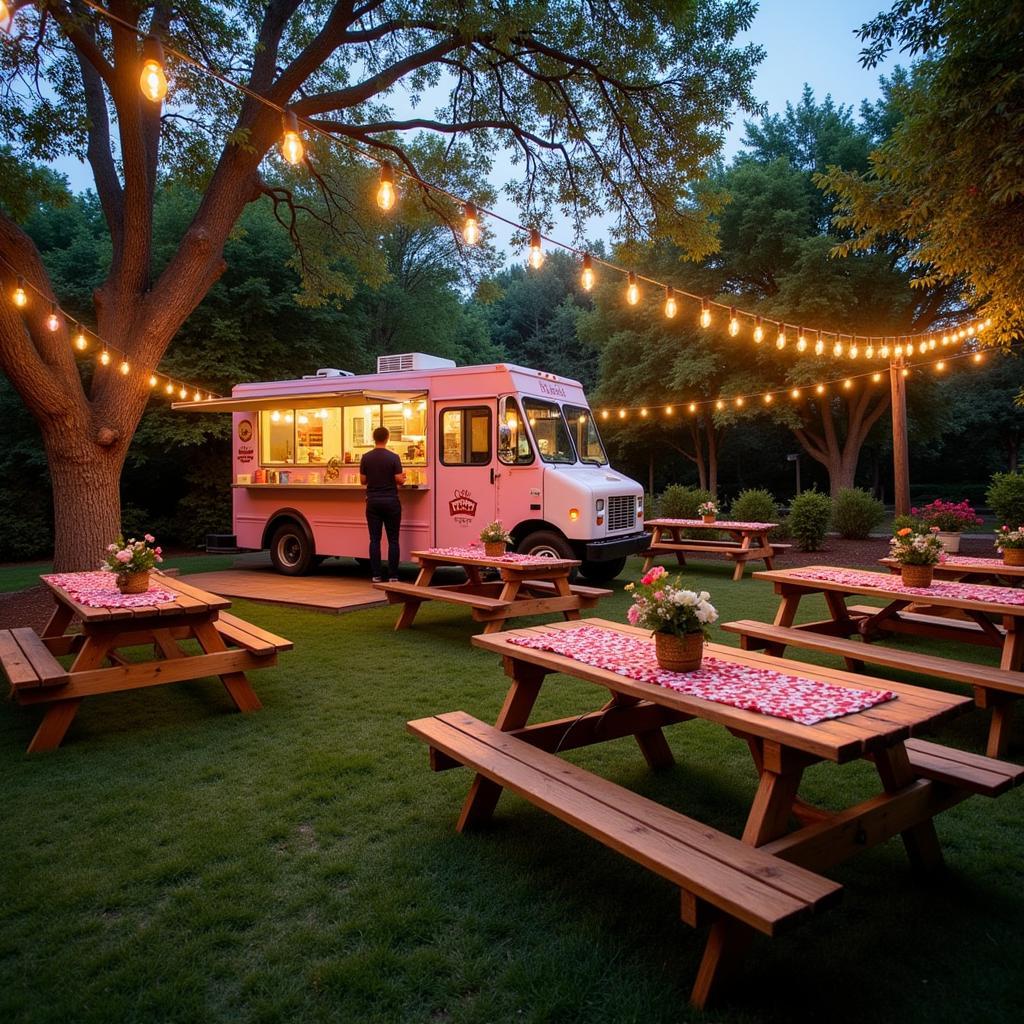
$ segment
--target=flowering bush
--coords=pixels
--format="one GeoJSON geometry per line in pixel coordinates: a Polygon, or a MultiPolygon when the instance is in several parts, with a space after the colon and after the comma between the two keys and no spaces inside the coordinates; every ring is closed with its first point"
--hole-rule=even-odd
{"type": "Polygon", "coordinates": [[[698,514],[702,516],[717,516],[719,511],[716,501],[709,500],[702,503],[698,507],[698,514]]]}
{"type": "Polygon", "coordinates": [[[932,526],[928,532],[918,532],[907,526],[898,530],[890,542],[890,554],[900,565],[913,565],[932,566],[945,560],[945,551],[937,535],[940,531],[938,527],[932,526]]]}
{"type": "Polygon", "coordinates": [[[644,575],[639,584],[629,583],[625,589],[633,594],[633,603],[626,614],[630,624],[657,632],[673,634],[681,637],[687,634],[700,633],[708,637],[707,625],[716,621],[718,612],[710,602],[710,594],[705,591],[697,592],[683,588],[681,576],[670,578],[663,567],[657,566],[644,575]]]}
{"type": "Polygon", "coordinates": [[[1007,549],[1024,549],[1024,525],[1018,526],[1015,530],[1011,530],[1007,525],[1003,525],[1001,529],[996,532],[995,547],[1000,550],[1007,549]]]}
{"type": "Polygon", "coordinates": [[[504,528],[501,521],[495,521],[486,525],[480,534],[480,540],[485,543],[512,543],[512,537],[504,528]]]}
{"type": "Polygon", "coordinates": [[[969,527],[980,525],[984,522],[966,500],[956,503],[939,499],[921,508],[911,508],[911,515],[917,518],[925,528],[937,527],[941,532],[959,532],[969,527]]]}
{"type": "Polygon", "coordinates": [[[155,537],[146,533],[141,541],[132,538],[125,542],[123,536],[118,536],[116,543],[108,544],[106,556],[101,564],[101,570],[115,573],[119,575],[149,571],[162,561],[162,548],[155,545],[155,537]]]}

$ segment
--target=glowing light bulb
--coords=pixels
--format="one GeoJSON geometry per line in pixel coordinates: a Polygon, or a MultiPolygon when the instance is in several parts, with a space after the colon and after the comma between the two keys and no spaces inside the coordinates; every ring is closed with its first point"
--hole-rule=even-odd
{"type": "Polygon", "coordinates": [[[848,390],[852,387],[853,383],[852,379],[848,378],[843,382],[843,387],[848,390]]]}
{"type": "Polygon", "coordinates": [[[464,214],[463,239],[467,245],[475,245],[480,239],[478,212],[472,203],[466,203],[464,209],[464,214]]]}
{"type": "Polygon", "coordinates": [[[855,341],[850,347],[848,354],[851,359],[856,359],[859,353],[859,349],[855,341]]]}
{"type": "Polygon", "coordinates": [[[592,290],[595,282],[595,277],[590,254],[584,254],[582,260],[582,266],[580,282],[583,289],[588,292],[592,290]]]}
{"type": "Polygon", "coordinates": [[[753,340],[759,345],[763,340],[764,334],[761,317],[756,317],[755,326],[753,333],[753,340]]]}
{"type": "Polygon", "coordinates": [[[74,339],[74,346],[79,351],[85,351],[88,345],[87,339],[83,331],[79,325],[77,328],[77,332],[74,339]]]}
{"type": "Polygon", "coordinates": [[[734,337],[738,335],[740,328],[740,323],[735,308],[730,308],[730,317],[728,327],[728,332],[730,336],[734,337]]]}
{"type": "Polygon", "coordinates": [[[925,354],[928,349],[927,342],[922,340],[919,344],[918,348],[919,354],[925,354]]]}
{"type": "Polygon", "coordinates": [[[287,109],[282,115],[282,127],[281,152],[285,159],[292,165],[298,165],[304,159],[304,146],[295,113],[287,109]]]}
{"type": "Polygon", "coordinates": [[[816,393],[819,395],[825,394],[825,386],[822,384],[818,384],[815,389],[816,393]]]}
{"type": "Polygon", "coordinates": [[[763,396],[763,400],[765,404],[771,404],[773,400],[772,394],[768,393],[763,396]]]}
{"type": "Polygon", "coordinates": [[[202,399],[202,395],[200,391],[196,390],[193,396],[193,402],[200,402],[202,399]]]}
{"type": "Polygon", "coordinates": [[[903,355],[903,345],[898,343],[894,347],[893,353],[896,358],[901,358],[903,355]]]}
{"type": "Polygon", "coordinates": [[[691,402],[688,407],[688,409],[691,414],[697,412],[697,405],[695,402],[691,402]]]}
{"type": "Polygon", "coordinates": [[[884,344],[881,346],[880,353],[881,357],[887,359],[889,358],[890,352],[888,344],[884,344]]]}
{"type": "Polygon", "coordinates": [[[309,420],[307,415],[303,413],[298,416],[298,420],[297,420],[300,425],[308,425],[309,420]]]}
{"type": "Polygon", "coordinates": [[[882,374],[879,372],[875,372],[872,376],[872,381],[876,383],[880,382],[882,378],[882,374]]]}
{"type": "Polygon", "coordinates": [[[24,279],[19,277],[15,288],[12,294],[12,300],[17,308],[24,308],[28,302],[28,296],[24,284],[24,279]]]}
{"type": "Polygon", "coordinates": [[[928,348],[933,351],[937,346],[937,342],[935,338],[930,338],[928,342],[928,348]]]}
{"type": "Polygon", "coordinates": [[[708,301],[707,299],[702,299],[702,308],[699,320],[700,326],[705,329],[709,327],[711,323],[711,313],[708,301]]]}
{"type": "Polygon", "coordinates": [[[101,353],[100,358],[100,362],[104,367],[110,364],[111,358],[109,352],[104,348],[101,353]]]}
{"type": "Polygon", "coordinates": [[[130,371],[130,366],[127,360],[123,359],[119,366],[119,370],[122,375],[127,376],[130,371]]]}
{"type": "Polygon", "coordinates": [[[149,385],[151,388],[155,388],[158,382],[157,376],[151,374],[149,378],[149,385]]]}
{"type": "Polygon", "coordinates": [[[626,410],[620,408],[618,414],[620,419],[625,419],[626,415],[626,410]]]}
{"type": "Polygon", "coordinates": [[[143,43],[143,63],[139,81],[141,90],[144,96],[152,102],[159,103],[165,98],[168,86],[164,68],[164,57],[160,41],[152,36],[147,36],[143,43]]]}
{"type": "MultiPolygon", "coordinates": [[[[674,411],[673,406],[670,405],[665,407],[665,414],[671,416],[674,411]]],[[[582,422],[582,417],[581,420],[582,422]]]]}
{"type": "Polygon", "coordinates": [[[795,400],[800,398],[800,392],[798,388],[793,388],[790,393],[791,397],[795,400]]]}
{"type": "Polygon", "coordinates": [[[836,340],[833,347],[833,354],[836,358],[842,356],[843,352],[843,346],[842,341],[836,340]]]}
{"type": "Polygon", "coordinates": [[[935,367],[936,371],[940,372],[944,371],[946,366],[945,362],[940,360],[935,367]]]}
{"type": "Polygon", "coordinates": [[[168,381],[166,385],[164,390],[167,395],[172,395],[174,391],[174,387],[172,382],[168,381]]]}
{"type": "Polygon", "coordinates": [[[384,161],[381,166],[380,177],[376,198],[379,208],[384,211],[390,211],[395,205],[397,198],[394,180],[394,169],[390,162],[384,161]]]}
{"type": "Polygon", "coordinates": [[[9,32],[11,27],[13,16],[5,0],[0,0],[0,31],[9,32]]]}
{"type": "Polygon", "coordinates": [[[413,414],[411,407],[405,406],[403,409],[403,417],[407,420],[411,419],[413,414]]]}
{"type": "Polygon", "coordinates": [[[642,408],[641,407],[640,413],[641,417],[647,417],[648,415],[648,411],[646,407],[642,408]]]}
{"type": "Polygon", "coordinates": [[[798,329],[798,336],[796,344],[797,351],[801,353],[805,352],[807,345],[807,343],[803,328],[798,329]]]}
{"type": "Polygon", "coordinates": [[[716,410],[723,410],[725,407],[725,403],[722,399],[716,400],[715,406],[716,410]]]}
{"type": "Polygon", "coordinates": [[[538,230],[532,229],[530,233],[530,238],[528,260],[529,266],[535,269],[539,269],[542,265],[544,261],[544,253],[542,247],[540,234],[538,230]]]}
{"type": "Polygon", "coordinates": [[[735,400],[735,405],[738,407],[743,407],[745,399],[741,396],[738,396],[735,400]]]}
{"type": "Polygon", "coordinates": [[[45,321],[45,324],[48,330],[55,333],[60,327],[60,319],[55,305],[51,303],[50,311],[45,321]]]}
{"type": "Polygon", "coordinates": [[[991,318],[986,318],[984,322],[984,326],[986,329],[991,326],[992,322],[991,318]]]}
{"type": "Polygon", "coordinates": [[[609,416],[609,412],[606,408],[604,411],[603,409],[601,414],[602,418],[603,419],[607,420],[609,416]]]}
{"type": "Polygon", "coordinates": [[[637,276],[632,270],[628,275],[627,284],[627,291],[626,295],[627,301],[630,305],[634,305],[638,304],[640,297],[640,291],[637,276]]]}
{"type": "Polygon", "coordinates": [[[270,418],[273,423],[279,423],[281,420],[281,413],[275,409],[271,414],[270,418]]]}
{"type": "Polygon", "coordinates": [[[984,357],[982,353],[978,352],[973,355],[973,362],[977,364],[982,362],[984,357]]]}
{"type": "Polygon", "coordinates": [[[910,374],[910,370],[906,368],[902,368],[901,375],[903,378],[907,378],[910,374]]]}
{"type": "Polygon", "coordinates": [[[868,360],[874,359],[875,350],[873,345],[869,344],[865,351],[865,355],[868,360]]]}
{"type": "Polygon", "coordinates": [[[667,286],[664,311],[666,317],[670,319],[675,317],[678,309],[677,302],[673,288],[667,286]]]}
{"type": "Polygon", "coordinates": [[[294,422],[294,417],[291,412],[287,412],[284,418],[286,423],[290,424],[294,422]]]}
{"type": "Polygon", "coordinates": [[[820,331],[817,332],[817,333],[814,351],[816,356],[820,356],[823,355],[825,348],[825,344],[820,331]]]}
{"type": "Polygon", "coordinates": [[[186,387],[182,385],[178,393],[181,400],[186,400],[188,393],[186,387]]]}
{"type": "Polygon", "coordinates": [[[787,346],[787,338],[784,325],[780,325],[776,340],[776,348],[781,351],[787,346]]]}

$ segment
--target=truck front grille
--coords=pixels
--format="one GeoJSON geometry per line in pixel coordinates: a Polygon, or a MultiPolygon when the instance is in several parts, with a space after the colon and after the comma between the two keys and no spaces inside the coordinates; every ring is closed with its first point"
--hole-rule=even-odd
{"type": "Polygon", "coordinates": [[[636,522],[636,497],[631,495],[619,496],[612,496],[607,499],[607,529],[609,533],[634,529],[636,522]]]}

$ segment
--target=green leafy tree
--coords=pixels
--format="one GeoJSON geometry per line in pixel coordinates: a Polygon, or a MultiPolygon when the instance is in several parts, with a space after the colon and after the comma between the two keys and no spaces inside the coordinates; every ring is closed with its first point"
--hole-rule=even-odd
{"type": "MultiPolygon", "coordinates": [[[[17,7],[11,36],[0,49],[0,139],[20,162],[78,156],[90,165],[111,254],[86,319],[143,374],[81,374],[64,329],[48,332],[36,304],[24,312],[0,305],[0,365],[39,425],[54,487],[56,565],[62,569],[90,565],[120,524],[118,481],[132,438],[150,397],[145,372],[158,366],[175,335],[226,269],[225,247],[244,210],[252,203],[270,203],[293,246],[304,298],[311,303],[352,293],[359,275],[379,283],[387,269],[376,239],[383,225],[372,203],[373,177],[350,151],[308,138],[303,168],[284,168],[275,153],[283,106],[400,167],[473,199],[498,149],[511,149],[523,174],[509,189],[529,222],[545,223],[553,206],[567,207],[578,222],[609,209],[636,233],[650,227],[700,256],[714,244],[708,218],[680,199],[680,184],[698,179],[721,144],[720,128],[734,104],[752,108],[749,89],[761,50],[733,43],[754,17],[752,0],[644,4],[609,2],[442,3],[433,0],[301,5],[295,0],[238,5],[192,0],[109,4],[116,23],[68,0],[43,0],[17,7]],[[141,48],[138,27],[227,72],[278,107],[267,106],[180,64],[170,67],[173,89],[165,108],[142,97],[138,88],[141,48]],[[169,249],[157,254],[154,231],[154,201],[167,174],[198,188],[201,200],[169,249]],[[448,94],[433,115],[396,115],[387,98],[397,88],[417,98],[436,87],[448,94]],[[412,148],[420,131],[444,143],[412,148]]],[[[0,179],[0,283],[7,294],[19,272],[49,301],[58,295],[37,248],[23,227],[25,175],[0,179]]],[[[411,185],[402,206],[423,202],[442,218],[457,219],[457,207],[411,185]]]]}
{"type": "Polygon", "coordinates": [[[1024,19],[1024,8],[1018,3],[991,3],[986,0],[901,0],[861,28],[864,66],[874,67],[895,47],[917,59],[911,76],[892,90],[900,119],[872,153],[869,170],[831,167],[820,181],[839,198],[837,225],[853,234],[835,247],[840,254],[870,251],[898,237],[915,269],[915,283],[924,289],[939,281],[963,287],[968,304],[983,304],[994,321],[994,336],[1007,343],[1023,335],[1019,285],[1024,276],[1024,19]]]}

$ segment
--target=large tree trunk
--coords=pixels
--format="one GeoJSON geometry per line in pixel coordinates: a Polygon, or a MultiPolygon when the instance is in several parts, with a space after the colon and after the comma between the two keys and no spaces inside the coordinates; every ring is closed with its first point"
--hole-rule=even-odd
{"type": "Polygon", "coordinates": [[[718,461],[719,437],[711,417],[707,423],[708,467],[708,477],[707,488],[713,499],[717,499],[718,473],[718,461]]]}

